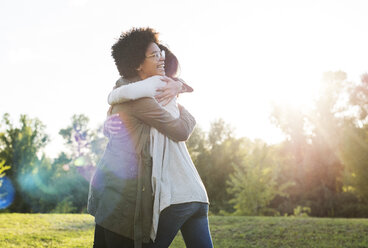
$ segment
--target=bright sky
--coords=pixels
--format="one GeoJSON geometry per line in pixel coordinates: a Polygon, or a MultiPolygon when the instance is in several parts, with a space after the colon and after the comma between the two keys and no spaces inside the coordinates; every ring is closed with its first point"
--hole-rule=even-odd
{"type": "Polygon", "coordinates": [[[169,46],[179,59],[182,70],[181,77],[195,89],[194,93],[181,96],[179,101],[196,117],[198,124],[207,129],[212,120],[221,117],[235,128],[237,135],[252,138],[260,138],[270,143],[280,142],[284,136],[269,122],[270,102],[281,102],[304,108],[310,106],[323,72],[331,70],[342,70],[348,73],[349,80],[358,82],[360,75],[368,70],[367,1],[341,0],[273,1],[218,0],[204,1],[196,0],[176,1],[172,0],[140,1],[54,0],[15,0],[1,1],[0,10],[0,114],[9,113],[14,121],[23,113],[38,118],[47,126],[47,132],[52,140],[46,151],[52,158],[60,151],[62,142],[58,134],[59,129],[67,127],[73,113],[83,113],[90,117],[92,129],[104,121],[107,106],[107,96],[119,75],[110,55],[111,46],[122,32],[134,27],[149,26],[162,33],[160,39],[169,46]]]}

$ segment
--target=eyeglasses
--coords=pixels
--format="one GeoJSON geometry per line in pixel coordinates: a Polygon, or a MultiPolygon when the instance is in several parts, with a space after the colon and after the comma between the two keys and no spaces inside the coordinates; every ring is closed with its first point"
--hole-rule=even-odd
{"type": "Polygon", "coordinates": [[[164,60],[165,58],[165,51],[163,50],[159,51],[157,51],[148,56],[146,56],[146,58],[150,58],[152,57],[156,59],[157,60],[158,60],[162,57],[164,60]]]}

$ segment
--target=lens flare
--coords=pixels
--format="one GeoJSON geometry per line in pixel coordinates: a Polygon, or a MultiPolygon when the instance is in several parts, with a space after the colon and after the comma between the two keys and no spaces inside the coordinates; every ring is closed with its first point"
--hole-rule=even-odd
{"type": "MultiPolygon", "coordinates": [[[[136,179],[138,176],[138,169],[139,157],[136,153],[136,149],[135,144],[129,130],[124,121],[122,123],[119,121],[120,130],[115,133],[110,133],[107,128],[105,132],[109,138],[109,141],[102,157],[95,167],[95,171],[92,175],[90,182],[90,187],[88,208],[90,213],[94,213],[100,209],[104,209],[97,216],[96,222],[103,222],[110,218],[115,218],[111,214],[126,203],[134,201],[136,197],[134,193],[137,186],[136,179]]],[[[140,161],[145,164],[149,164],[151,161],[140,161]]],[[[109,127],[113,124],[105,123],[105,127],[109,127]]],[[[151,159],[147,150],[147,159],[151,159]]],[[[76,169],[85,168],[83,167],[79,167],[76,169]]],[[[112,116],[108,121],[112,119],[112,116]]]]}
{"type": "Polygon", "coordinates": [[[87,165],[87,160],[85,156],[81,156],[74,160],[74,166],[77,166],[78,167],[87,165]]]}
{"type": "Polygon", "coordinates": [[[0,179],[0,209],[2,209],[6,208],[11,205],[14,199],[15,191],[13,186],[10,180],[5,176],[1,178],[0,179]]]}
{"type": "Polygon", "coordinates": [[[68,164],[64,164],[62,167],[64,171],[68,171],[70,168],[68,164]]]}
{"type": "Polygon", "coordinates": [[[47,185],[46,180],[46,176],[40,171],[34,171],[18,176],[18,181],[23,190],[27,192],[33,193],[39,190],[40,191],[44,193],[49,195],[53,195],[57,194],[57,190],[54,188],[47,185]]]}

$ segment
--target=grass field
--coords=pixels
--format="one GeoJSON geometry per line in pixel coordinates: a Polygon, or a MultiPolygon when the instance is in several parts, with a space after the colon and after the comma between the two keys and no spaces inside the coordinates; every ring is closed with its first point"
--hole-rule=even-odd
{"type": "MultiPolygon", "coordinates": [[[[309,218],[271,217],[234,217],[210,216],[210,226],[215,248],[255,247],[264,248],[286,247],[301,248],[325,247],[338,248],[359,248],[368,247],[368,219],[343,219],[309,218]]],[[[0,248],[43,247],[92,247],[94,227],[93,217],[86,214],[0,214],[0,248]]],[[[170,247],[178,248],[185,247],[184,243],[179,233],[170,247]]]]}

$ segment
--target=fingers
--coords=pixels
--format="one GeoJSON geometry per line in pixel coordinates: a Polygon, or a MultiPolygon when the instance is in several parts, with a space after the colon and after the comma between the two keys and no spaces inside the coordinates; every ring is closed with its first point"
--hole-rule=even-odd
{"type": "Polygon", "coordinates": [[[110,129],[110,128],[115,129],[113,128],[121,127],[122,125],[122,123],[118,121],[113,121],[115,122],[109,121],[111,122],[107,122],[105,126],[110,129]]]}
{"type": "Polygon", "coordinates": [[[114,135],[118,134],[121,129],[120,127],[116,129],[107,128],[109,129],[106,130],[109,135],[114,135]]]}
{"type": "Polygon", "coordinates": [[[162,97],[163,98],[162,94],[157,94],[159,95],[155,95],[155,99],[159,102],[161,102],[162,97]]]}
{"type": "Polygon", "coordinates": [[[163,106],[165,106],[176,96],[172,94],[169,94],[161,93],[159,98],[158,95],[155,97],[158,102],[161,103],[162,103],[163,106]]]}
{"type": "Polygon", "coordinates": [[[107,127],[107,132],[111,135],[118,134],[120,132],[121,128],[122,127],[117,127],[109,126],[111,127],[107,127]]]}
{"type": "Polygon", "coordinates": [[[179,92],[180,94],[181,86],[182,82],[177,82],[168,77],[164,76],[162,76],[162,81],[168,82],[167,86],[161,87],[156,90],[158,93],[159,94],[155,95],[155,99],[160,103],[163,103],[163,106],[167,105],[179,92]]]}
{"type": "Polygon", "coordinates": [[[169,97],[162,100],[162,105],[165,106],[170,103],[173,98],[171,97],[169,97]]]}
{"type": "Polygon", "coordinates": [[[167,91],[162,91],[162,92],[156,95],[155,96],[156,100],[158,98],[162,98],[167,96],[168,94],[169,96],[169,92],[167,91]]]}
{"type": "Polygon", "coordinates": [[[169,98],[173,98],[173,94],[170,92],[164,91],[166,92],[163,92],[155,96],[155,97],[158,102],[162,102],[164,99],[169,98]]]}
{"type": "Polygon", "coordinates": [[[121,129],[121,126],[107,126],[107,128],[111,131],[117,131],[121,129]]]}
{"type": "Polygon", "coordinates": [[[172,79],[166,76],[162,76],[160,79],[163,81],[168,83],[171,79],[172,81],[172,79]]]}
{"type": "Polygon", "coordinates": [[[122,122],[118,113],[117,114],[113,114],[107,117],[104,124],[104,132],[108,133],[109,135],[118,134],[122,127],[122,122]]]}
{"type": "Polygon", "coordinates": [[[168,88],[166,87],[159,87],[161,88],[157,88],[156,91],[159,92],[163,92],[168,88]]]}
{"type": "Polygon", "coordinates": [[[110,129],[114,129],[115,128],[120,127],[122,126],[122,122],[120,121],[109,121],[106,123],[106,127],[110,129]]]}
{"type": "Polygon", "coordinates": [[[117,114],[114,114],[107,116],[107,120],[112,120],[117,118],[121,119],[119,117],[119,113],[115,113],[117,114]]]}

